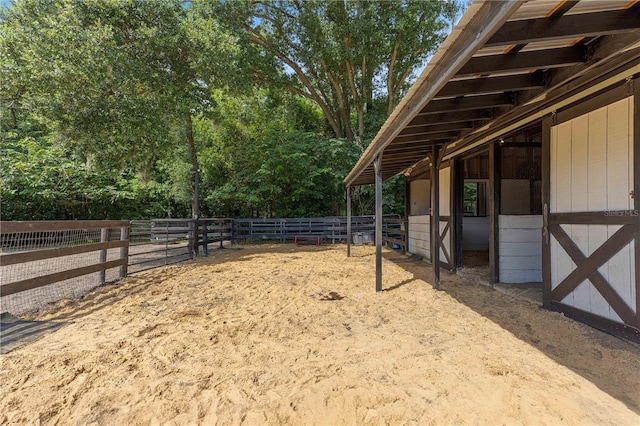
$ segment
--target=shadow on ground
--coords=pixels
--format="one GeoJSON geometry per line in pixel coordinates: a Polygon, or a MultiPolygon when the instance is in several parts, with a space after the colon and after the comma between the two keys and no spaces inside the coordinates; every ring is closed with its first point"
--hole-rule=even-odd
{"type": "MultiPolygon", "coordinates": [[[[441,269],[441,290],[530,345],[558,363],[568,368],[588,380],[602,390],[623,403],[634,412],[640,414],[640,409],[638,369],[640,365],[640,345],[626,341],[565,317],[560,313],[552,312],[545,309],[535,299],[515,297],[522,292],[507,291],[476,283],[441,269]],[[593,368],[589,370],[587,360],[603,360],[603,352],[618,354],[627,353],[638,362],[632,365],[617,364],[616,368],[604,372],[593,368]],[[512,306],[527,302],[541,311],[533,318],[520,318],[512,306]],[[561,319],[559,327],[539,323],[545,318],[557,318],[561,319]],[[486,304],[481,297],[476,297],[480,292],[493,292],[492,303],[486,304]],[[628,383],[631,381],[637,385],[621,390],[620,383],[628,383]]],[[[428,283],[432,283],[432,267],[426,261],[410,258],[399,253],[386,251],[383,257],[409,272],[415,277],[428,283]]],[[[385,290],[391,291],[403,285],[399,283],[385,290]]]]}

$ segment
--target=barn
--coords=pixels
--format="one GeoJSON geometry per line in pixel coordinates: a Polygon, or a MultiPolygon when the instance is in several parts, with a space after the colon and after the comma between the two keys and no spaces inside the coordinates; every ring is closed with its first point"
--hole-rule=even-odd
{"type": "Polygon", "coordinates": [[[405,178],[408,250],[432,262],[434,287],[439,288],[440,267],[455,272],[470,266],[485,268],[489,283],[543,283],[543,306],[627,339],[640,341],[640,197],[640,10],[640,0],[538,0],[530,1],[474,1],[345,179],[349,204],[352,187],[368,184],[376,185],[377,291],[381,290],[382,181],[400,173],[405,178]]]}

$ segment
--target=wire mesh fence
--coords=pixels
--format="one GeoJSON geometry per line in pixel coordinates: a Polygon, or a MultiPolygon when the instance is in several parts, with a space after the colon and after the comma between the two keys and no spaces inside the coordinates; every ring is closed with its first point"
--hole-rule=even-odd
{"type": "MultiPolygon", "coordinates": [[[[78,299],[105,282],[113,282],[131,273],[185,261],[201,254],[206,256],[210,249],[237,241],[274,240],[282,242],[292,241],[296,235],[317,235],[330,242],[345,241],[348,237],[345,217],[326,218],[282,219],[161,219],[138,221],[68,221],[0,222],[0,312],[8,312],[17,315],[48,308],[51,304],[63,299],[78,299]]],[[[404,248],[405,234],[401,218],[384,218],[383,243],[404,248]]],[[[374,222],[372,217],[351,217],[352,239],[361,234],[373,234],[374,222]]]]}
{"type": "Polygon", "coordinates": [[[128,221],[84,221],[50,222],[3,222],[0,231],[0,280],[1,284],[0,312],[8,311],[17,314],[45,308],[50,304],[65,298],[78,298],[105,282],[118,280],[126,271],[126,250],[128,221]]]}
{"type": "Polygon", "coordinates": [[[129,251],[129,273],[131,273],[188,260],[194,256],[193,244],[194,238],[194,221],[187,219],[167,219],[159,220],[131,221],[129,251]]]}

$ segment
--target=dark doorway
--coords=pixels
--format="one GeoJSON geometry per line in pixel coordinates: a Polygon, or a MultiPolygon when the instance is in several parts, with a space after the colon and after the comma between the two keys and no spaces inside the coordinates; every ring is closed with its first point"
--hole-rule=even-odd
{"type": "Polygon", "coordinates": [[[462,253],[459,271],[464,275],[473,275],[474,280],[489,282],[489,238],[490,234],[489,201],[488,193],[489,189],[489,155],[487,150],[465,158],[459,162],[461,179],[460,180],[462,200],[461,230],[459,241],[460,247],[458,253],[462,253]]]}

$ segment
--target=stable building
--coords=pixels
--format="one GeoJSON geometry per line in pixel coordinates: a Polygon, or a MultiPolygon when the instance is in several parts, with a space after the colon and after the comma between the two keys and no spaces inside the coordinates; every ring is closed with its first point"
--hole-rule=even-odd
{"type": "Polygon", "coordinates": [[[433,286],[439,288],[439,269],[486,268],[489,283],[543,283],[543,306],[609,332],[640,342],[640,200],[637,194],[640,189],[640,2],[628,0],[586,1],[536,0],[532,1],[474,1],[344,181],[350,205],[351,187],[367,184],[376,184],[376,290],[381,290],[382,181],[401,173],[405,178],[408,251],[430,259],[434,269],[433,286]]]}

